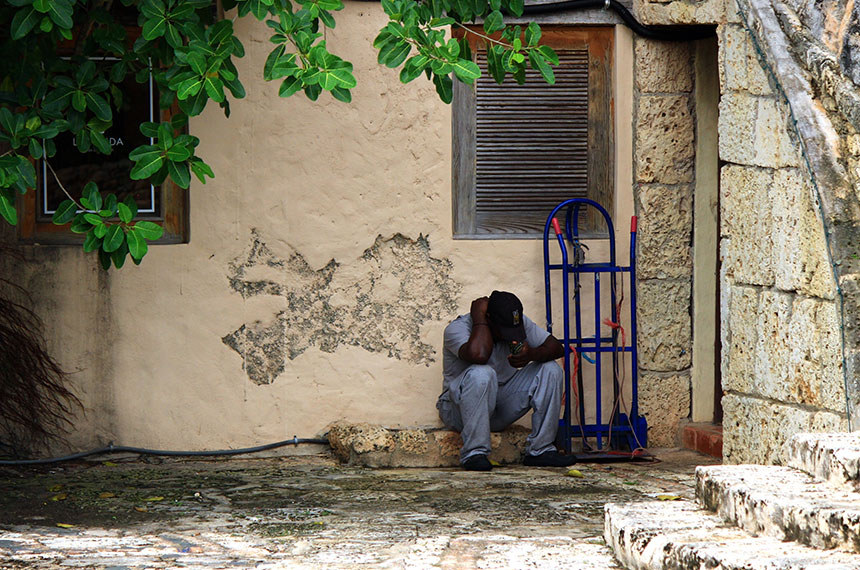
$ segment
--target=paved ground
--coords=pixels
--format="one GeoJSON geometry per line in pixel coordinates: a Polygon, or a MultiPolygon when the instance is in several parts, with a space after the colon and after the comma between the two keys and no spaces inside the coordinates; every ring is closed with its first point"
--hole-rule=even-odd
{"type": "Polygon", "coordinates": [[[469,473],[456,469],[371,469],[343,466],[324,456],[237,460],[146,462],[135,460],[76,463],[43,468],[0,468],[0,568],[97,568],[101,569],[232,568],[362,569],[367,568],[511,569],[579,569],[617,568],[602,539],[603,503],[680,497],[693,498],[693,466],[715,462],[712,458],[682,450],[655,450],[660,463],[577,466],[582,477],[568,475],[568,470],[505,466],[488,473],[469,473]]]}

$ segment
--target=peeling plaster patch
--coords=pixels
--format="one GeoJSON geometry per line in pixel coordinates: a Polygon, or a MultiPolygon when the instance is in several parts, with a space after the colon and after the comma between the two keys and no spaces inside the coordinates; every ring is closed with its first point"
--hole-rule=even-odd
{"type": "Polygon", "coordinates": [[[261,239],[257,231],[253,231],[249,251],[229,264],[229,285],[245,298],[255,295],[274,295],[286,298],[287,310],[277,315],[275,323],[269,326],[259,324],[245,325],[221,340],[243,356],[248,377],[257,384],[269,384],[284,370],[285,359],[293,360],[313,345],[325,352],[334,352],[341,345],[358,346],[370,352],[384,353],[393,358],[429,366],[435,359],[434,347],[421,341],[420,328],[427,320],[439,320],[454,314],[460,286],[450,276],[452,265],[449,260],[432,258],[428,239],[421,234],[416,241],[399,233],[389,238],[379,237],[354,263],[344,265],[332,260],[321,269],[314,270],[300,253],[294,251],[287,260],[276,257],[261,239]]]}
{"type": "Polygon", "coordinates": [[[266,279],[250,279],[246,274],[249,268],[264,266],[276,269],[283,269],[285,261],[277,258],[261,240],[256,229],[252,229],[252,242],[247,254],[235,260],[229,264],[230,274],[229,279],[231,288],[238,292],[245,298],[259,294],[280,295],[283,291],[283,284],[266,279]]]}
{"type": "Polygon", "coordinates": [[[249,378],[258,385],[271,384],[277,376],[284,371],[285,339],[286,318],[283,312],[277,315],[275,322],[267,326],[258,321],[249,325],[244,325],[229,335],[222,338],[222,342],[243,356],[244,368],[249,378]]]}

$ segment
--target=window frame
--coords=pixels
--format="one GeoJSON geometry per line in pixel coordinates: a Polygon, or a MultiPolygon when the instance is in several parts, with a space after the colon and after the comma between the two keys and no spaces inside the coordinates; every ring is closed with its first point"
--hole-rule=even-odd
{"type": "MultiPolygon", "coordinates": [[[[615,173],[615,88],[615,26],[607,23],[598,24],[542,24],[542,42],[559,49],[589,49],[588,140],[589,156],[604,156],[605,160],[588,159],[588,197],[602,204],[612,216],[615,209],[616,188],[615,173]]],[[[530,231],[505,231],[482,224],[478,219],[476,208],[476,130],[477,94],[474,86],[455,82],[452,109],[452,198],[453,238],[458,239],[533,239],[543,237],[543,227],[530,231]]],[[[607,232],[594,209],[587,209],[582,224],[581,235],[586,238],[607,238],[607,232]]],[[[468,36],[474,59],[478,49],[484,49],[483,40],[460,30],[454,30],[455,37],[468,36]]],[[[483,33],[479,26],[475,26],[476,31],[483,33]]]]}
{"type": "MultiPolygon", "coordinates": [[[[40,166],[43,162],[35,161],[37,176],[36,188],[17,198],[18,223],[17,228],[18,242],[26,244],[73,245],[78,246],[84,242],[86,235],[71,232],[68,224],[57,226],[50,219],[41,215],[40,197],[44,187],[43,170],[40,166]]],[[[167,244],[188,243],[190,239],[189,189],[181,189],[168,176],[163,183],[156,187],[156,191],[161,193],[158,211],[154,213],[148,213],[138,217],[162,226],[164,230],[162,237],[149,244],[167,244]]],[[[159,122],[170,122],[172,115],[178,111],[178,106],[175,102],[169,109],[155,108],[159,122]]],[[[130,42],[135,40],[140,34],[140,28],[132,26],[125,26],[130,42]]],[[[98,188],[102,192],[110,192],[110,188],[98,188]]]]}

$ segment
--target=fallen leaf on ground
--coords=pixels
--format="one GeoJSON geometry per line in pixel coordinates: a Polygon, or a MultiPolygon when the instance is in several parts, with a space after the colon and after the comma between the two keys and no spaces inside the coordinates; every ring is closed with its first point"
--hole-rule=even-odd
{"type": "Polygon", "coordinates": [[[501,466],[501,462],[500,464],[499,462],[494,460],[490,460],[491,465],[497,467],[501,466]]]}
{"type": "Polygon", "coordinates": [[[56,523],[56,526],[62,528],[74,528],[75,525],[64,523],[56,523]]]}
{"type": "Polygon", "coordinates": [[[580,471],[576,469],[572,469],[568,471],[567,472],[567,476],[578,478],[584,478],[584,474],[580,471]]]}
{"type": "Polygon", "coordinates": [[[105,466],[112,467],[118,466],[118,464],[113,462],[108,461],[104,461],[102,464],[105,466]]]}
{"type": "Polygon", "coordinates": [[[145,498],[144,501],[151,502],[155,502],[164,500],[164,496],[150,496],[152,497],[145,498]]]}
{"type": "Polygon", "coordinates": [[[68,494],[66,493],[60,493],[55,495],[50,498],[51,501],[59,501],[64,500],[68,498],[68,494]]]}
{"type": "Polygon", "coordinates": [[[148,512],[148,509],[145,507],[134,507],[134,511],[135,510],[138,512],[148,512]]]}
{"type": "Polygon", "coordinates": [[[65,485],[60,484],[56,484],[48,488],[48,491],[51,492],[56,493],[62,490],[64,486],[65,485]]]}
{"type": "Polygon", "coordinates": [[[116,497],[115,493],[109,492],[103,492],[99,494],[99,498],[103,499],[116,497]]]}
{"type": "Polygon", "coordinates": [[[655,497],[659,500],[666,501],[678,500],[682,498],[681,497],[676,495],[662,494],[655,497]]]}

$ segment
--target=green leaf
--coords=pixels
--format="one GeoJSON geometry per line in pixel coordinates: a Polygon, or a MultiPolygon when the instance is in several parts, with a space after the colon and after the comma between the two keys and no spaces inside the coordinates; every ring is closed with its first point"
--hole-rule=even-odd
{"type": "Polygon", "coordinates": [[[139,130],[144,136],[149,138],[153,138],[157,137],[158,131],[158,124],[153,122],[145,122],[140,124],[139,130]]]}
{"type": "Polygon", "coordinates": [[[94,226],[103,225],[104,223],[103,219],[97,214],[91,213],[84,213],[84,219],[89,223],[94,226]]]}
{"type": "Polygon", "coordinates": [[[140,260],[146,255],[148,248],[145,240],[138,232],[137,228],[131,228],[126,237],[130,255],[135,259],[140,260]]]}
{"type": "Polygon", "coordinates": [[[168,172],[171,178],[180,188],[187,189],[190,183],[190,176],[191,176],[188,164],[184,162],[176,162],[168,161],[167,166],[168,172]]]}
{"type": "Polygon", "coordinates": [[[551,85],[555,83],[555,79],[553,70],[547,63],[542,54],[536,50],[529,50],[529,59],[532,67],[539,71],[546,82],[551,85]]]}
{"type": "Polygon", "coordinates": [[[74,233],[80,234],[88,232],[92,226],[85,218],[85,213],[78,213],[75,217],[69,229],[74,233]]]}
{"type": "Polygon", "coordinates": [[[517,17],[522,16],[524,7],[524,0],[510,0],[508,7],[509,12],[517,17]]]}
{"type": "Polygon", "coordinates": [[[312,101],[316,101],[321,93],[322,89],[318,84],[313,85],[306,85],[304,88],[305,95],[312,101]]]}
{"type": "Polygon", "coordinates": [[[101,153],[106,155],[111,153],[111,146],[108,140],[104,136],[103,134],[95,130],[91,130],[90,133],[91,139],[93,144],[101,153]]]}
{"type": "Polygon", "coordinates": [[[87,200],[90,205],[88,208],[96,211],[102,209],[102,198],[98,190],[97,185],[93,182],[88,182],[84,187],[82,191],[82,198],[87,200]]]}
{"type": "Polygon", "coordinates": [[[11,26],[11,36],[13,40],[18,40],[27,35],[41,18],[41,14],[29,6],[18,11],[12,21],[11,26]]]}
{"type": "Polygon", "coordinates": [[[122,267],[128,254],[128,247],[124,238],[120,246],[120,247],[111,253],[110,257],[113,262],[114,266],[118,269],[122,267]]]}
{"type": "Polygon", "coordinates": [[[102,267],[105,271],[109,270],[111,266],[111,255],[103,250],[99,248],[98,255],[99,261],[102,267]]]}
{"type": "Polygon", "coordinates": [[[219,103],[225,100],[225,95],[222,81],[217,77],[213,77],[207,76],[204,81],[204,85],[206,92],[211,99],[219,103]]]}
{"type": "Polygon", "coordinates": [[[110,212],[109,216],[110,215],[115,215],[117,212],[117,199],[115,194],[111,193],[107,197],[104,204],[104,208],[110,212]]]}
{"type": "Polygon", "coordinates": [[[302,89],[303,85],[302,80],[297,77],[287,77],[281,84],[279,91],[279,97],[289,97],[297,92],[302,89]]]}
{"type": "Polygon", "coordinates": [[[406,42],[402,40],[397,40],[389,42],[382,46],[378,55],[378,62],[385,65],[390,68],[398,67],[408,56],[411,50],[411,46],[406,42]]]}
{"type": "Polygon", "coordinates": [[[125,234],[121,225],[115,224],[109,227],[105,235],[102,249],[107,252],[112,252],[118,249],[125,239],[125,234]]]}
{"type": "Polygon", "coordinates": [[[502,13],[498,10],[494,10],[488,15],[484,21],[484,30],[487,34],[491,34],[500,30],[504,29],[505,25],[502,13]]]}
{"type": "Polygon", "coordinates": [[[163,227],[153,222],[145,221],[137,221],[133,228],[140,236],[149,241],[153,241],[161,238],[164,232],[163,227]]]}
{"type": "Polygon", "coordinates": [[[34,0],[32,6],[38,11],[42,13],[47,13],[50,8],[50,0],[34,0]]]}
{"type": "Polygon", "coordinates": [[[442,101],[446,103],[451,103],[453,96],[453,82],[449,75],[439,75],[437,74],[433,76],[433,82],[436,88],[437,93],[442,101]]]}
{"type": "Polygon", "coordinates": [[[91,229],[87,234],[83,246],[83,250],[88,253],[96,250],[102,247],[102,241],[101,237],[95,235],[95,229],[91,229]]]}
{"type": "Polygon", "coordinates": [[[130,175],[131,180],[140,180],[145,179],[151,176],[161,168],[164,160],[160,150],[156,149],[141,154],[135,157],[130,156],[136,163],[132,169],[130,175]]]}
{"type": "Polygon", "coordinates": [[[49,15],[55,24],[62,28],[71,29],[73,25],[72,15],[73,13],[73,9],[71,5],[62,0],[50,0],[49,9],[49,15]]]}
{"type": "Polygon", "coordinates": [[[101,238],[103,238],[107,232],[108,228],[108,226],[104,224],[102,224],[93,227],[93,231],[96,237],[101,238]]]}
{"type": "Polygon", "coordinates": [[[209,165],[205,163],[202,159],[195,157],[190,160],[190,166],[191,170],[202,183],[205,183],[204,175],[214,179],[214,173],[209,165]]]}
{"type": "Polygon", "coordinates": [[[167,20],[162,16],[158,16],[152,19],[148,19],[144,24],[142,28],[142,34],[145,39],[149,41],[152,41],[165,34],[167,27],[167,20]]]}
{"type": "Polygon", "coordinates": [[[332,96],[336,99],[343,102],[348,103],[352,101],[351,92],[347,89],[336,87],[331,90],[332,96]]]}
{"type": "Polygon", "coordinates": [[[58,206],[52,218],[52,222],[56,225],[63,225],[73,220],[77,214],[77,205],[70,199],[66,199],[58,206]]]}
{"type": "Polygon", "coordinates": [[[77,90],[72,94],[72,105],[75,110],[82,112],[86,109],[86,97],[83,91],[77,90]]]}
{"type": "Polygon", "coordinates": [[[38,160],[42,157],[43,151],[42,145],[37,139],[33,138],[29,142],[29,150],[30,154],[34,159],[38,160]]]}
{"type": "Polygon", "coordinates": [[[138,212],[138,207],[136,201],[132,195],[128,195],[122,202],[126,207],[128,207],[132,214],[132,219],[136,216],[138,212]]]}
{"type": "Polygon", "coordinates": [[[525,31],[525,36],[526,42],[529,47],[533,47],[537,46],[539,42],[542,35],[542,31],[537,23],[531,21],[525,31]]]}
{"type": "Polygon", "coordinates": [[[473,83],[475,79],[479,78],[481,73],[477,64],[469,60],[460,59],[456,62],[453,65],[455,75],[463,82],[469,84],[473,83]]]}
{"type": "Polygon", "coordinates": [[[187,63],[196,74],[201,75],[205,74],[206,68],[206,58],[201,54],[197,52],[189,52],[187,59],[187,63]]]}
{"type": "Polygon", "coordinates": [[[117,206],[119,219],[124,223],[130,223],[133,218],[131,210],[125,203],[119,203],[117,206]]]}
{"type": "Polygon", "coordinates": [[[544,57],[549,63],[555,66],[559,65],[559,60],[558,56],[554,50],[550,47],[546,45],[540,45],[537,49],[544,57]]]}
{"type": "Polygon", "coordinates": [[[17,214],[14,202],[14,200],[10,200],[5,194],[0,194],[0,214],[10,225],[17,225],[17,214]]]}
{"type": "Polygon", "coordinates": [[[203,86],[204,81],[202,77],[193,77],[182,82],[177,89],[177,96],[180,100],[184,100],[199,93],[203,86]]]}
{"type": "Polygon", "coordinates": [[[192,155],[192,151],[187,147],[183,145],[178,144],[174,144],[167,152],[167,157],[169,161],[176,162],[183,162],[189,159],[192,155]]]}

